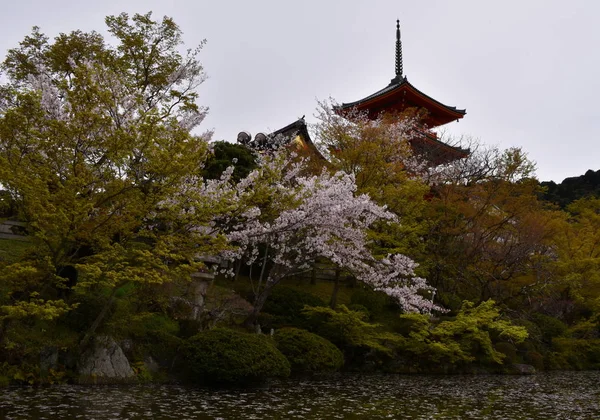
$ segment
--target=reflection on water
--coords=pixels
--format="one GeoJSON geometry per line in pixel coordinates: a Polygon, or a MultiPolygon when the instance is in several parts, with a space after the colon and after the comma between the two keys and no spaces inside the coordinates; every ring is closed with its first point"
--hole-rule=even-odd
{"type": "Polygon", "coordinates": [[[0,389],[0,419],[270,419],[536,419],[600,419],[600,372],[560,372],[525,376],[414,376],[378,375],[368,376],[345,374],[322,380],[289,380],[273,382],[264,387],[249,389],[222,389],[218,390],[169,385],[97,387],[62,386],[38,389],[28,388],[0,389]]]}

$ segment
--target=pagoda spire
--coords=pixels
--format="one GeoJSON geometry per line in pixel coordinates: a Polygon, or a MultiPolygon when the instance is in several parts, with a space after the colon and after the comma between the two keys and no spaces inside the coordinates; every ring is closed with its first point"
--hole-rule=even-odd
{"type": "Polygon", "coordinates": [[[404,79],[403,70],[403,65],[402,48],[400,26],[400,22],[401,21],[397,20],[396,33],[395,61],[395,77],[391,80],[391,84],[400,83],[404,79]]]}

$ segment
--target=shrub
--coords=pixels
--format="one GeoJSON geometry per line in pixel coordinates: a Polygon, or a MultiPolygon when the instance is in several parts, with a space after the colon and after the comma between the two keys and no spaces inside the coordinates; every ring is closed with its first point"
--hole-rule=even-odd
{"type": "Polygon", "coordinates": [[[464,301],[461,309],[454,319],[449,319],[438,323],[429,316],[421,314],[409,314],[401,315],[401,319],[405,321],[405,328],[408,329],[407,336],[403,344],[402,350],[419,358],[421,362],[429,365],[440,362],[454,364],[478,361],[486,364],[501,365],[506,357],[516,359],[516,350],[511,343],[499,343],[494,347],[494,336],[519,343],[527,337],[527,330],[523,327],[514,325],[507,320],[502,319],[500,312],[491,299],[476,306],[472,302],[464,301]]]}
{"type": "Polygon", "coordinates": [[[301,312],[305,306],[326,306],[322,300],[312,294],[299,290],[284,286],[274,287],[262,310],[262,311],[270,315],[269,317],[262,317],[261,320],[266,328],[276,328],[290,326],[301,328],[306,327],[306,321],[301,312]]]}
{"type": "Polygon", "coordinates": [[[600,339],[592,339],[586,340],[582,339],[562,338],[555,338],[553,341],[553,346],[558,352],[568,363],[571,368],[579,370],[592,369],[600,369],[600,339]]]}
{"type": "Polygon", "coordinates": [[[329,340],[342,350],[347,362],[351,363],[356,361],[364,363],[368,357],[370,362],[381,364],[387,362],[393,355],[393,349],[402,341],[402,337],[382,330],[379,324],[366,323],[366,314],[362,312],[351,311],[344,305],[339,305],[335,310],[325,307],[307,307],[302,311],[308,322],[311,331],[329,340]]]}
{"type": "Polygon", "coordinates": [[[567,370],[572,368],[564,355],[558,352],[549,352],[545,358],[545,366],[550,370],[567,370]]]}
{"type": "Polygon", "coordinates": [[[539,328],[541,332],[543,341],[547,343],[551,343],[553,338],[563,336],[567,331],[567,325],[563,322],[553,317],[539,313],[535,313],[532,318],[539,328]]]}
{"type": "Polygon", "coordinates": [[[351,295],[351,305],[361,305],[367,309],[369,314],[377,316],[386,311],[389,307],[398,308],[394,304],[390,297],[382,292],[378,292],[365,287],[360,287],[351,295]]]}
{"type": "Polygon", "coordinates": [[[512,343],[506,342],[499,342],[494,345],[495,350],[505,355],[504,361],[511,363],[517,363],[518,361],[517,353],[517,349],[512,343]]]}
{"type": "Polygon", "coordinates": [[[586,339],[598,339],[600,336],[599,321],[597,317],[591,317],[593,318],[585,319],[581,320],[574,325],[568,330],[568,334],[564,334],[573,338],[586,339]]]}
{"type": "Polygon", "coordinates": [[[538,371],[543,371],[545,367],[544,364],[544,357],[539,352],[533,351],[529,351],[525,353],[524,358],[525,362],[533,366],[538,371]]]}
{"type": "Polygon", "coordinates": [[[292,372],[326,372],[337,371],[342,367],[344,360],[342,352],[333,344],[324,338],[305,330],[294,328],[285,328],[277,331],[274,337],[278,348],[290,362],[292,372]]]}
{"type": "Polygon", "coordinates": [[[348,309],[355,312],[360,312],[365,314],[365,319],[369,319],[370,321],[371,315],[369,309],[363,305],[355,303],[354,303],[347,305],[348,309]]]}
{"type": "Polygon", "coordinates": [[[186,367],[190,373],[190,379],[195,382],[208,383],[243,383],[260,381],[270,377],[287,377],[290,373],[290,365],[286,358],[275,346],[274,342],[268,337],[262,335],[245,333],[227,329],[219,328],[202,332],[188,339],[185,347],[186,367]]]}

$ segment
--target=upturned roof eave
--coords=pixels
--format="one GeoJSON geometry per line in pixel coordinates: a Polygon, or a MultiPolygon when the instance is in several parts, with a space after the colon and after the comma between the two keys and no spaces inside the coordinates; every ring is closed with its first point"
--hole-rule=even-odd
{"type": "Polygon", "coordinates": [[[287,137],[290,142],[294,136],[300,135],[303,139],[307,146],[313,150],[318,158],[326,161],[325,157],[320,152],[315,144],[312,140],[310,136],[306,122],[303,117],[295,121],[282,128],[275,131],[267,135],[272,139],[280,135],[287,137]]]}
{"type": "Polygon", "coordinates": [[[445,148],[450,149],[459,154],[463,155],[463,157],[467,157],[470,153],[470,149],[468,148],[466,149],[461,147],[455,146],[453,146],[442,141],[433,135],[425,134],[425,138],[429,141],[437,145],[442,148],[445,148]]]}
{"type": "Polygon", "coordinates": [[[446,105],[425,94],[409,82],[406,77],[403,77],[400,82],[394,82],[382,89],[360,100],[349,103],[343,103],[337,107],[338,110],[343,111],[356,107],[357,108],[363,108],[372,103],[374,103],[387,96],[392,95],[405,89],[410,89],[415,94],[424,100],[431,103],[448,113],[452,114],[456,119],[460,119],[466,115],[466,110],[446,105]]]}

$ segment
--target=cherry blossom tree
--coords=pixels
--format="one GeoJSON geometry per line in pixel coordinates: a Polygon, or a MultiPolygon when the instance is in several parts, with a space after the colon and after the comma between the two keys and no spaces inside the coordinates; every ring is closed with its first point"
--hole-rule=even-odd
{"type": "Polygon", "coordinates": [[[440,308],[433,304],[431,298],[433,290],[423,279],[415,276],[416,263],[404,255],[390,255],[382,259],[375,258],[369,249],[367,230],[376,222],[397,221],[397,216],[376,204],[366,194],[358,194],[354,175],[341,172],[332,174],[324,170],[320,175],[302,176],[304,163],[281,151],[272,156],[263,156],[260,167],[234,186],[227,182],[232,170],[224,174],[221,180],[206,182],[204,195],[228,195],[238,206],[234,212],[222,213],[215,218],[214,225],[221,226],[233,248],[223,252],[221,256],[230,261],[244,260],[249,265],[256,264],[260,265],[260,275],[255,288],[254,308],[246,322],[253,323],[272,290],[282,279],[309,270],[317,258],[326,259],[338,267],[350,272],[360,281],[393,297],[405,311],[429,312],[440,308]]]}

